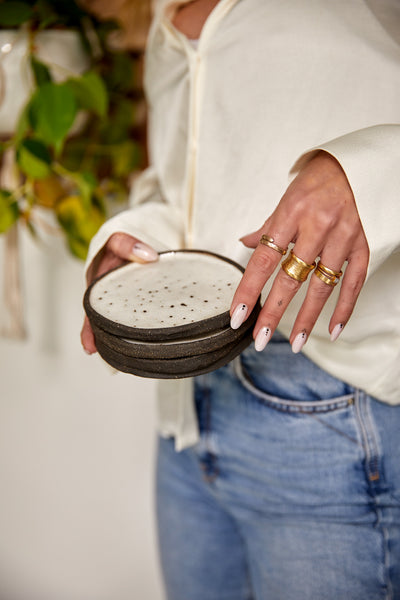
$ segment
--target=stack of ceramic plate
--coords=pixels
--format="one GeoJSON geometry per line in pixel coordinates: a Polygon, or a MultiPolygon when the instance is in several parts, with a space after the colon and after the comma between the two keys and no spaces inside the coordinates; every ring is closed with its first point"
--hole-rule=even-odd
{"type": "Polygon", "coordinates": [[[234,292],[243,274],[243,268],[231,260],[209,252],[194,250],[182,250],[161,253],[157,262],[142,264],[130,263],[109,272],[92,283],[87,290],[84,299],[84,307],[94,332],[97,348],[104,360],[118,370],[144,377],[159,378],[180,378],[201,374],[225,365],[247,347],[252,339],[252,329],[260,308],[259,302],[250,316],[238,330],[231,329],[229,311],[234,292]]]}

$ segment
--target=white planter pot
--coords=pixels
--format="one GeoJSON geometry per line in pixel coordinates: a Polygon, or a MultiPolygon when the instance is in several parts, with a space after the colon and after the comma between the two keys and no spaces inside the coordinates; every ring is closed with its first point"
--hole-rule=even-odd
{"type": "MultiPolygon", "coordinates": [[[[0,137],[8,137],[13,133],[21,111],[25,104],[32,89],[32,77],[29,66],[28,45],[27,33],[19,30],[1,30],[0,35],[0,137]]],[[[35,35],[36,56],[49,67],[55,81],[62,81],[71,76],[81,74],[89,67],[89,59],[82,46],[80,38],[74,31],[66,30],[47,30],[35,35]]]]}

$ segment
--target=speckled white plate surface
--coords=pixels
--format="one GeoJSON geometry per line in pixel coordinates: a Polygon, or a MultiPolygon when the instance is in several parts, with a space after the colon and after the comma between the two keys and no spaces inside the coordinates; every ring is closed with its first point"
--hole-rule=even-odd
{"type": "Polygon", "coordinates": [[[243,273],[242,267],[226,258],[207,252],[192,250],[184,250],[161,253],[157,262],[144,264],[131,263],[107,273],[90,286],[85,295],[84,305],[90,320],[99,327],[113,334],[137,340],[154,340],[175,339],[215,331],[229,325],[229,309],[236,288],[239,283],[243,273]]]}

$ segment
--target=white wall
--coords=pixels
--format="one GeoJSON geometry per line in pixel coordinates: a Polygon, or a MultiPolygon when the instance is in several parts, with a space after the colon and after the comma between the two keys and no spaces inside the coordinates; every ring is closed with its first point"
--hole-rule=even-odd
{"type": "MultiPolygon", "coordinates": [[[[163,596],[155,540],[153,485],[155,446],[155,423],[154,382],[123,374],[116,374],[97,356],[88,357],[81,349],[79,335],[82,319],[83,265],[68,255],[61,241],[52,238],[41,248],[25,235],[22,240],[22,268],[28,337],[25,342],[0,339],[0,600],[161,600],[163,596]]],[[[5,246],[0,239],[0,261],[5,246]]],[[[1,261],[0,273],[2,278],[4,269],[1,261]]]]}

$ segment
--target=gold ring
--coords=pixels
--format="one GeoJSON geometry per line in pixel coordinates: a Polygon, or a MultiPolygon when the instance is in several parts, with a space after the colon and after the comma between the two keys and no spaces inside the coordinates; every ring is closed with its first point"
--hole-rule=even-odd
{"type": "Polygon", "coordinates": [[[338,272],[331,269],[322,264],[321,261],[319,261],[317,267],[319,269],[324,272],[328,275],[336,278],[340,278],[343,274],[342,270],[338,272]]]}
{"type": "Polygon", "coordinates": [[[322,281],[326,284],[332,286],[332,287],[336,286],[340,279],[343,273],[342,270],[338,272],[328,268],[319,261],[315,271],[315,275],[322,281]]]}
{"type": "Polygon", "coordinates": [[[282,262],[281,266],[287,275],[299,282],[304,282],[307,278],[309,274],[315,267],[316,263],[309,264],[304,261],[298,257],[291,251],[289,257],[282,262]]]}
{"type": "Polygon", "coordinates": [[[281,247],[274,243],[274,239],[266,235],[262,235],[262,236],[259,243],[263,244],[263,245],[267,246],[281,254],[283,256],[287,253],[287,249],[285,249],[281,247]]]}

